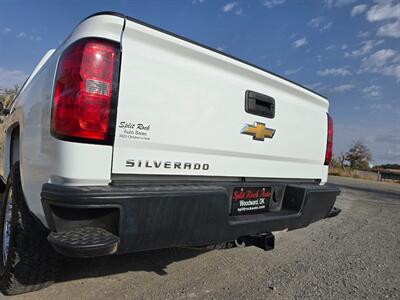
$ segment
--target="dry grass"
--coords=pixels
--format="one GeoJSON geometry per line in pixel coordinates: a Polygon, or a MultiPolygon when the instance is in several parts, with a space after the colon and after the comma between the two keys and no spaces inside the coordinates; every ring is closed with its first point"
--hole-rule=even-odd
{"type": "MultiPolygon", "coordinates": [[[[329,175],[339,176],[344,177],[349,177],[359,179],[370,180],[375,181],[379,181],[378,173],[377,172],[356,170],[348,168],[340,168],[330,167],[329,170],[329,175]]],[[[400,181],[396,180],[390,180],[386,179],[385,181],[391,182],[400,183],[400,181]]]]}
{"type": "Polygon", "coordinates": [[[332,175],[346,177],[350,177],[360,179],[370,180],[374,180],[377,181],[378,179],[377,174],[373,172],[363,171],[356,170],[348,168],[338,168],[330,167],[329,170],[329,175],[332,175]]]}

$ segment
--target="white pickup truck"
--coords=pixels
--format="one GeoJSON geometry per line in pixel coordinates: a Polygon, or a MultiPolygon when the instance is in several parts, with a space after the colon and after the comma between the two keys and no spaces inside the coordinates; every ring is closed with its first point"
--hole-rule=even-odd
{"type": "Polygon", "coordinates": [[[46,53],[9,107],[1,107],[1,136],[3,143],[0,189],[3,195],[1,208],[0,289],[5,295],[32,291],[49,285],[53,280],[63,256],[90,257],[173,247],[220,248],[242,245],[254,245],[269,251],[274,245],[273,231],[298,229],[334,214],[334,204],[339,190],[325,185],[332,152],[332,121],[328,114],[328,100],[319,94],[260,68],[195,42],[118,13],[104,12],[93,15],[82,21],[58,48],[46,53]]]}

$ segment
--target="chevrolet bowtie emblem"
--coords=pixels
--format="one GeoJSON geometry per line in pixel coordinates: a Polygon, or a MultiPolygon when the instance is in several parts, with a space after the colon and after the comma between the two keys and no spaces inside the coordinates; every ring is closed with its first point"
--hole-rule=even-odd
{"type": "Polygon", "coordinates": [[[241,130],[241,134],[244,134],[253,136],[253,140],[262,141],[266,138],[272,138],[274,135],[276,130],[275,129],[267,128],[264,123],[261,123],[255,122],[254,125],[250,125],[246,124],[246,126],[241,130]]]}

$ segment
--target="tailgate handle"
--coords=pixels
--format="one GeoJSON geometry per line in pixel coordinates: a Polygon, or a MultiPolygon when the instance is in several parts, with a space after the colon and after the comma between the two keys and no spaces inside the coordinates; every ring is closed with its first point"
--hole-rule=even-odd
{"type": "Polygon", "coordinates": [[[245,111],[248,113],[268,118],[275,118],[275,99],[267,95],[252,91],[247,90],[245,94],[245,111]]]}

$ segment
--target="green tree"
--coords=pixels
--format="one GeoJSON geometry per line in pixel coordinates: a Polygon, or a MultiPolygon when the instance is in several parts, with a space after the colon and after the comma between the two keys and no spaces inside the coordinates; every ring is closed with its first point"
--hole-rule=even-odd
{"type": "Polygon", "coordinates": [[[349,162],[351,168],[356,169],[368,169],[370,164],[371,159],[372,161],[372,156],[370,151],[368,147],[361,142],[359,141],[355,141],[351,148],[349,150],[345,155],[345,159],[349,162]]]}
{"type": "Polygon", "coordinates": [[[374,169],[387,169],[400,170],[400,164],[384,164],[380,165],[374,166],[374,169]]]}

